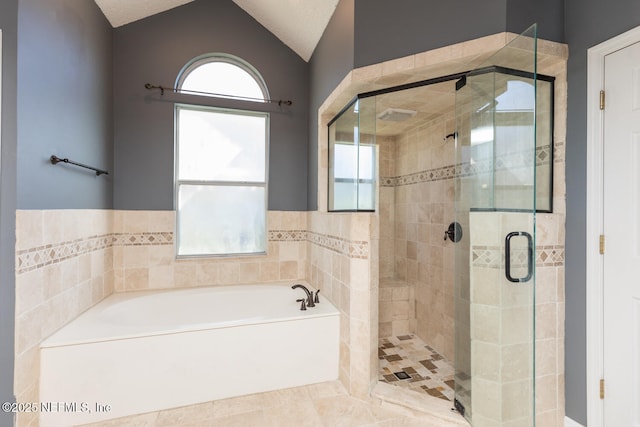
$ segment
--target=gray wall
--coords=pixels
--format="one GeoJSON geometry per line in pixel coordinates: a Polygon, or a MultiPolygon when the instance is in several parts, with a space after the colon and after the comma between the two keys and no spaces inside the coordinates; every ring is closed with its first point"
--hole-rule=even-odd
{"type": "Polygon", "coordinates": [[[310,105],[308,137],[309,144],[308,161],[308,210],[317,210],[318,138],[318,109],[326,98],[354,67],[354,0],[341,0],[337,7],[310,60],[310,105]]]}
{"type": "Polygon", "coordinates": [[[182,67],[194,57],[211,52],[224,52],[240,57],[254,66],[264,78],[272,98],[293,100],[293,106],[272,109],[270,121],[269,208],[276,210],[307,210],[307,151],[309,67],[307,63],[230,0],[199,0],[194,2],[119,28],[114,30],[115,148],[114,203],[115,209],[173,209],[173,194],[174,104],[170,101],[177,99],[176,95],[161,97],[144,89],[145,82],[172,87],[182,67]]]}
{"type": "Polygon", "coordinates": [[[506,27],[506,0],[486,0],[481,2],[474,0],[398,0],[391,2],[387,0],[355,0],[355,35],[354,66],[359,67],[409,55],[504,31],[506,27]]]}
{"type": "Polygon", "coordinates": [[[506,31],[517,33],[521,33],[534,23],[538,24],[537,32],[539,38],[559,42],[564,42],[564,0],[507,0],[506,27],[506,31]]]}
{"type": "Polygon", "coordinates": [[[566,235],[565,286],[566,299],[565,344],[565,366],[566,414],[571,418],[586,425],[586,253],[586,178],[587,102],[587,49],[639,25],[640,25],[640,3],[636,0],[618,0],[607,2],[599,0],[566,0],[565,37],[570,49],[570,56],[568,64],[568,119],[566,157],[567,213],[566,235]]]}
{"type": "Polygon", "coordinates": [[[538,37],[563,42],[563,0],[544,0],[542,8],[539,1],[525,0],[489,0],[481,2],[473,0],[398,0],[391,2],[384,0],[341,0],[311,59],[311,78],[309,146],[308,210],[317,210],[317,110],[327,96],[351,69],[385,61],[505,31],[522,32],[534,23],[538,22],[538,37]]]}
{"type": "Polygon", "coordinates": [[[96,176],[93,172],[68,165],[52,166],[48,160],[51,154],[104,169],[113,170],[112,132],[112,29],[93,1],[62,0],[20,0],[18,23],[18,72],[20,77],[18,81],[18,209],[86,208],[112,208],[112,186],[110,177],[96,176]]]}
{"type": "MultiPolygon", "coordinates": [[[[13,394],[15,299],[15,220],[16,198],[16,163],[17,107],[17,28],[18,0],[1,0],[0,5],[0,28],[2,32],[2,86],[0,176],[0,401],[9,402],[14,400],[13,394]]],[[[13,426],[13,414],[0,412],[0,426],[13,426]]]]}

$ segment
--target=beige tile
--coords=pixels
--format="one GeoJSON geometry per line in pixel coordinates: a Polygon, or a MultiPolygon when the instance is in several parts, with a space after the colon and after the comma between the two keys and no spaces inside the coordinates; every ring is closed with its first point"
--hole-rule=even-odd
{"type": "Polygon", "coordinates": [[[83,282],[91,279],[92,275],[92,257],[90,253],[86,253],[88,254],[83,254],[77,257],[78,259],[78,281],[83,282]]]}
{"type": "Polygon", "coordinates": [[[20,354],[41,342],[42,336],[42,326],[45,320],[45,309],[43,305],[39,305],[17,317],[15,321],[15,353],[20,354]]]}
{"type": "Polygon", "coordinates": [[[532,416],[533,402],[532,404],[534,390],[533,389],[533,382],[530,378],[529,380],[516,381],[502,384],[502,421],[513,421],[532,416]]]}
{"type": "Polygon", "coordinates": [[[104,289],[105,291],[104,282],[104,276],[99,276],[91,279],[91,305],[95,304],[105,297],[104,289]]]}
{"type": "Polygon", "coordinates": [[[18,317],[22,314],[32,309],[42,303],[45,297],[45,290],[43,289],[46,285],[44,278],[44,273],[45,269],[37,269],[26,273],[16,275],[15,294],[15,316],[18,317]]]}
{"type": "Polygon", "coordinates": [[[306,387],[308,391],[310,399],[317,399],[329,397],[340,396],[347,396],[347,392],[343,385],[340,381],[330,381],[328,382],[324,382],[307,386],[306,387]]]}
{"type": "Polygon", "coordinates": [[[142,414],[105,421],[94,423],[84,425],[84,427],[155,427],[157,424],[157,419],[158,415],[157,411],[152,413],[142,414]]]}
{"type": "Polygon", "coordinates": [[[155,421],[155,425],[168,427],[193,425],[197,422],[213,418],[214,414],[214,402],[205,402],[205,403],[170,409],[158,412],[157,417],[155,421]]]}
{"type": "Polygon", "coordinates": [[[149,279],[148,281],[150,289],[166,289],[175,287],[174,276],[175,272],[174,270],[174,266],[170,265],[161,265],[157,266],[153,266],[148,269],[149,273],[149,279]]]}
{"type": "Polygon", "coordinates": [[[184,260],[184,261],[176,262],[174,269],[174,282],[176,287],[195,287],[197,283],[196,277],[197,273],[197,264],[193,262],[184,260]]]}
{"type": "Polygon", "coordinates": [[[171,245],[157,245],[147,247],[148,253],[148,261],[150,266],[159,266],[163,265],[165,266],[172,265],[175,261],[175,248],[171,245]]]}
{"type": "Polygon", "coordinates": [[[501,401],[502,391],[499,383],[478,378],[472,378],[472,388],[473,392],[472,397],[472,406],[474,414],[474,421],[476,415],[488,418],[496,421],[500,419],[501,415],[501,401]]]}
{"type": "Polygon", "coordinates": [[[78,297],[78,304],[77,308],[73,314],[73,317],[78,314],[84,311],[93,305],[93,286],[91,281],[87,280],[79,284],[75,287],[78,297]]]}
{"type": "Polygon", "coordinates": [[[239,267],[239,279],[240,283],[255,283],[259,281],[260,273],[260,262],[251,262],[249,263],[242,263],[239,267]]]}
{"type": "Polygon", "coordinates": [[[145,231],[154,232],[175,232],[175,211],[148,211],[148,229],[145,231]]]}
{"type": "Polygon", "coordinates": [[[214,419],[223,418],[250,412],[264,407],[264,394],[253,394],[239,397],[220,400],[214,402],[214,419]]]}
{"type": "Polygon", "coordinates": [[[306,401],[310,399],[309,390],[305,387],[296,387],[292,388],[282,389],[264,393],[262,397],[263,401],[263,407],[268,408],[278,406],[285,405],[295,400],[300,401],[306,401]]]}
{"type": "Polygon", "coordinates": [[[125,289],[129,291],[136,290],[143,290],[149,288],[149,268],[124,268],[124,283],[125,289]]]}
{"type": "Polygon", "coordinates": [[[123,264],[124,268],[139,268],[148,267],[150,259],[149,256],[149,246],[125,246],[123,249],[123,264]]]}
{"type": "Polygon", "coordinates": [[[486,343],[478,341],[471,341],[472,357],[472,371],[474,376],[489,381],[500,381],[501,377],[501,350],[499,345],[495,344],[486,343]]]}
{"type": "Polygon", "coordinates": [[[373,423],[378,421],[366,404],[359,400],[351,397],[328,397],[315,400],[313,403],[324,425],[335,427],[354,427],[373,423]]]}
{"type": "Polygon", "coordinates": [[[41,210],[16,210],[16,250],[24,250],[37,247],[43,245],[43,215],[41,210]]]}
{"type": "Polygon", "coordinates": [[[279,279],[279,262],[260,262],[260,280],[267,282],[275,281],[279,279]]]}
{"type": "Polygon", "coordinates": [[[252,410],[252,411],[224,417],[216,418],[212,425],[216,427],[249,427],[264,426],[266,422],[265,411],[263,410],[252,410]]]}
{"type": "Polygon", "coordinates": [[[44,226],[43,233],[43,245],[53,244],[57,244],[65,241],[64,232],[65,210],[45,210],[43,213],[43,222],[44,226]]]}
{"type": "Polygon", "coordinates": [[[198,262],[196,266],[196,280],[197,286],[209,286],[214,285],[219,283],[219,264],[204,261],[202,262],[198,262]]]}
{"type": "Polygon", "coordinates": [[[557,309],[558,305],[554,303],[550,303],[546,304],[542,304],[536,305],[536,339],[556,338],[558,326],[557,319],[557,309]]]}
{"type": "Polygon", "coordinates": [[[14,379],[14,391],[16,395],[20,395],[32,387],[37,385],[39,380],[40,364],[40,350],[38,345],[34,345],[22,353],[16,356],[15,360],[14,379]]]}
{"type": "Polygon", "coordinates": [[[557,363],[558,356],[557,339],[546,339],[544,340],[536,340],[535,345],[536,346],[535,351],[536,355],[535,368],[536,375],[540,376],[547,375],[558,374],[557,363]]]}
{"type": "Polygon", "coordinates": [[[121,232],[128,233],[140,233],[149,231],[149,211],[122,211],[123,215],[123,228],[121,232]]]}
{"type": "Polygon", "coordinates": [[[264,427],[280,427],[295,424],[296,427],[324,427],[320,417],[316,411],[312,401],[300,401],[300,399],[295,399],[287,402],[281,405],[268,407],[264,409],[265,419],[264,427]]]}
{"type": "Polygon", "coordinates": [[[279,280],[298,279],[298,261],[285,261],[280,263],[279,272],[279,280]]]}

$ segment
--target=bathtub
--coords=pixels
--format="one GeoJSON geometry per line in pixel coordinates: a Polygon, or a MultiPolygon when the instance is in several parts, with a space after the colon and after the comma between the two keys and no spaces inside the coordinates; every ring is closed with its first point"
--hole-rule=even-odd
{"type": "Polygon", "coordinates": [[[129,292],[113,294],[84,313],[41,343],[40,372],[40,423],[42,427],[76,425],[243,395],[338,379],[339,347],[339,311],[324,298],[316,307],[301,311],[297,300],[305,294],[301,289],[292,290],[290,283],[284,285],[242,285],[162,291],[129,292]]]}

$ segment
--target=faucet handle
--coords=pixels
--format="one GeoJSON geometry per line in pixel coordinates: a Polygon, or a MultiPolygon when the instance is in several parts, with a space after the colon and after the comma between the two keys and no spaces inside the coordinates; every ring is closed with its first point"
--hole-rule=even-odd
{"type": "Polygon", "coordinates": [[[306,305],[306,299],[297,299],[296,302],[301,302],[301,306],[300,309],[301,311],[305,311],[307,310],[306,305]]]}
{"type": "Polygon", "coordinates": [[[315,294],[314,301],[315,304],[317,304],[321,301],[319,301],[319,297],[318,295],[320,291],[321,290],[317,290],[315,294]]]}

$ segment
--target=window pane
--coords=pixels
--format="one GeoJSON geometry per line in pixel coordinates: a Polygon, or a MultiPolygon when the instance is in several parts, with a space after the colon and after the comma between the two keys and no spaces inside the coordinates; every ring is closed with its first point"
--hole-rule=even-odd
{"type": "Polygon", "coordinates": [[[178,255],[202,255],[241,254],[266,252],[266,216],[265,212],[266,200],[265,187],[232,186],[180,185],[178,199],[179,204],[178,225],[178,255]]]}
{"type": "Polygon", "coordinates": [[[178,108],[178,127],[179,131],[178,158],[178,180],[187,180],[238,181],[243,182],[265,182],[266,146],[266,114],[249,114],[229,113],[218,110],[211,110],[178,108]]]}
{"type": "Polygon", "coordinates": [[[334,152],[333,156],[334,164],[334,178],[346,178],[355,179],[357,174],[357,153],[355,145],[351,145],[336,143],[334,146],[334,152]]]}
{"type": "Polygon", "coordinates": [[[259,85],[253,76],[240,67],[229,63],[218,61],[203,64],[192,70],[184,80],[181,86],[181,90],[186,90],[204,92],[211,94],[226,95],[230,97],[244,97],[260,99],[264,99],[265,97],[259,85]]]}

